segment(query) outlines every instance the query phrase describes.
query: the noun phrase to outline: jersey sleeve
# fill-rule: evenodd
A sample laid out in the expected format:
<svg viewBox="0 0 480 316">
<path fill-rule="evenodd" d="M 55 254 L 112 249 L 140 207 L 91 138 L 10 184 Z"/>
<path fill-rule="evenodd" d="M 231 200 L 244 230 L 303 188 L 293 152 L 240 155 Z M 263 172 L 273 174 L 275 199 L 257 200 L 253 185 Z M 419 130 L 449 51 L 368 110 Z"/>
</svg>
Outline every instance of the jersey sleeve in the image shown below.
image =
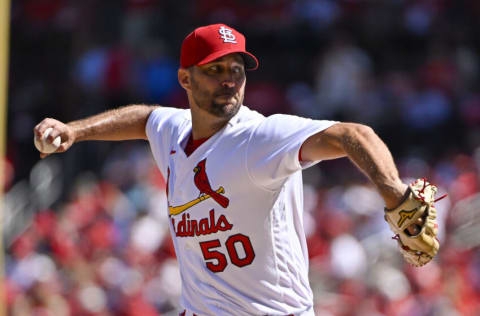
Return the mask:
<svg viewBox="0 0 480 316">
<path fill-rule="evenodd" d="M 335 121 L 315 120 L 289 115 L 276 114 L 267 118 L 259 124 L 250 137 L 247 152 L 247 170 L 251 179 L 257 184 L 269 190 L 273 190 L 281 186 L 288 176 L 299 170 L 307 168 L 319 162 L 320 161 L 308 162 L 299 162 L 299 152 L 302 145 L 307 138 L 331 126 L 336 123 Z"/>
<path fill-rule="evenodd" d="M 148 119 L 145 129 L 153 156 L 161 173 L 166 177 L 166 170 L 168 166 L 168 157 L 174 131 L 175 127 L 175 116 L 182 110 L 168 107 L 161 107 L 153 110 Z"/>
</svg>

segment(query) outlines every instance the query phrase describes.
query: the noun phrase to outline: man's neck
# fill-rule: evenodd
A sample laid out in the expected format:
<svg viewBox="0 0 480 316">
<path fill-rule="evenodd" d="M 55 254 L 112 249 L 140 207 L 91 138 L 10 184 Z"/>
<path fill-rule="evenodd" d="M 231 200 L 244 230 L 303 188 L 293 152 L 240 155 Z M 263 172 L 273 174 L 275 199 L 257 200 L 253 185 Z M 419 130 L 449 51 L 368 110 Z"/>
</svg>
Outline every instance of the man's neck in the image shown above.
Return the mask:
<svg viewBox="0 0 480 316">
<path fill-rule="evenodd" d="M 223 128 L 228 122 L 231 118 L 220 118 L 200 109 L 191 109 L 192 121 L 192 135 L 194 140 L 205 138 L 209 138 Z"/>
</svg>

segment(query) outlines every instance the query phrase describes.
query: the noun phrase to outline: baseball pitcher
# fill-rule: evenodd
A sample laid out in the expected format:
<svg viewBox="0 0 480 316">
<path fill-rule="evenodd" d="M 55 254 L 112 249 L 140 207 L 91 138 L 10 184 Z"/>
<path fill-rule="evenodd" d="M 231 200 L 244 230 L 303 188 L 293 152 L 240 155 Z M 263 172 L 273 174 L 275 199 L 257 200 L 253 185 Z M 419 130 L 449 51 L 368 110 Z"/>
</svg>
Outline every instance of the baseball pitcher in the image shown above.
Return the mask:
<svg viewBox="0 0 480 316">
<path fill-rule="evenodd" d="M 436 188 L 423 178 L 410 185 L 402 183 L 389 150 L 372 129 L 364 125 L 311 119 L 288 115 L 263 116 L 243 105 L 247 70 L 255 70 L 259 64 L 257 58 L 246 50 L 245 36 L 223 23 L 197 28 L 185 38 L 182 44 L 178 80 L 187 93 L 190 109 L 157 106 L 131 105 L 66 124 L 48 117 L 33 129 L 39 139 L 47 129 L 52 128 L 46 140 L 51 143 L 59 135 L 62 142 L 56 153 L 67 151 L 75 142 L 87 140 L 117 140 L 144 139 L 149 142 L 156 164 L 166 180 L 168 201 L 168 219 L 182 278 L 181 315 L 220 315 L 314 315 L 312 293 L 308 280 L 308 259 L 303 220 L 302 170 L 324 160 L 347 156 L 374 184 L 386 205 L 385 218 L 393 231 L 406 261 L 417 266 L 424 265 L 434 257 L 439 247 L 434 205 Z"/>
</svg>

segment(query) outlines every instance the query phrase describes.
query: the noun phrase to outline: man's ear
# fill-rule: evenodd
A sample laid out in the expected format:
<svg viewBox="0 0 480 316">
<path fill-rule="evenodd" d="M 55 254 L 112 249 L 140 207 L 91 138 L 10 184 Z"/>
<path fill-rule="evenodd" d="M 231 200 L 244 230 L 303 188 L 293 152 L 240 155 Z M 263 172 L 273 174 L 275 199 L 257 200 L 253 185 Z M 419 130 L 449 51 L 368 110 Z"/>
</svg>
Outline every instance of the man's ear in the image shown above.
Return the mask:
<svg viewBox="0 0 480 316">
<path fill-rule="evenodd" d="M 180 85 L 186 90 L 190 90 L 191 88 L 191 75 L 190 71 L 184 68 L 180 68 L 178 71 L 178 80 Z"/>
</svg>

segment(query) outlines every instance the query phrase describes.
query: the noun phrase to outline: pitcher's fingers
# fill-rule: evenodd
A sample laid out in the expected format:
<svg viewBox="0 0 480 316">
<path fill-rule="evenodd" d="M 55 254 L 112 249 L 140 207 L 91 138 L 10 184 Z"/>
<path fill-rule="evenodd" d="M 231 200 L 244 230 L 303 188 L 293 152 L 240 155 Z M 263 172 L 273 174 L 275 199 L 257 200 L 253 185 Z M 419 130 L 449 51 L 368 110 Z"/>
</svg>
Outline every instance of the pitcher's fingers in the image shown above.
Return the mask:
<svg viewBox="0 0 480 316">
<path fill-rule="evenodd" d="M 40 138 L 42 136 L 46 129 L 48 129 L 52 125 L 45 119 L 34 128 L 35 135 Z"/>
<path fill-rule="evenodd" d="M 53 127 L 53 128 L 48 137 L 47 138 L 47 139 L 49 143 L 53 143 L 53 142 L 56 137 L 61 135 L 63 133 L 57 128 Z"/>
<path fill-rule="evenodd" d="M 50 155 L 51 154 L 41 153 L 40 154 L 40 158 L 43 159 Z"/>
<path fill-rule="evenodd" d="M 33 130 L 34 132 L 35 137 L 40 138 L 42 136 L 43 132 L 46 128 L 44 129 L 42 128 L 43 124 L 43 120 L 42 122 L 36 125 Z"/>
<path fill-rule="evenodd" d="M 55 152 L 56 153 L 61 153 L 67 151 L 70 147 L 71 146 L 69 142 L 63 142 Z"/>
<path fill-rule="evenodd" d="M 414 223 L 415 224 L 413 224 L 408 227 L 407 228 L 408 231 L 411 236 L 415 236 L 419 234 L 421 230 L 421 226 L 418 225 Z"/>
</svg>

